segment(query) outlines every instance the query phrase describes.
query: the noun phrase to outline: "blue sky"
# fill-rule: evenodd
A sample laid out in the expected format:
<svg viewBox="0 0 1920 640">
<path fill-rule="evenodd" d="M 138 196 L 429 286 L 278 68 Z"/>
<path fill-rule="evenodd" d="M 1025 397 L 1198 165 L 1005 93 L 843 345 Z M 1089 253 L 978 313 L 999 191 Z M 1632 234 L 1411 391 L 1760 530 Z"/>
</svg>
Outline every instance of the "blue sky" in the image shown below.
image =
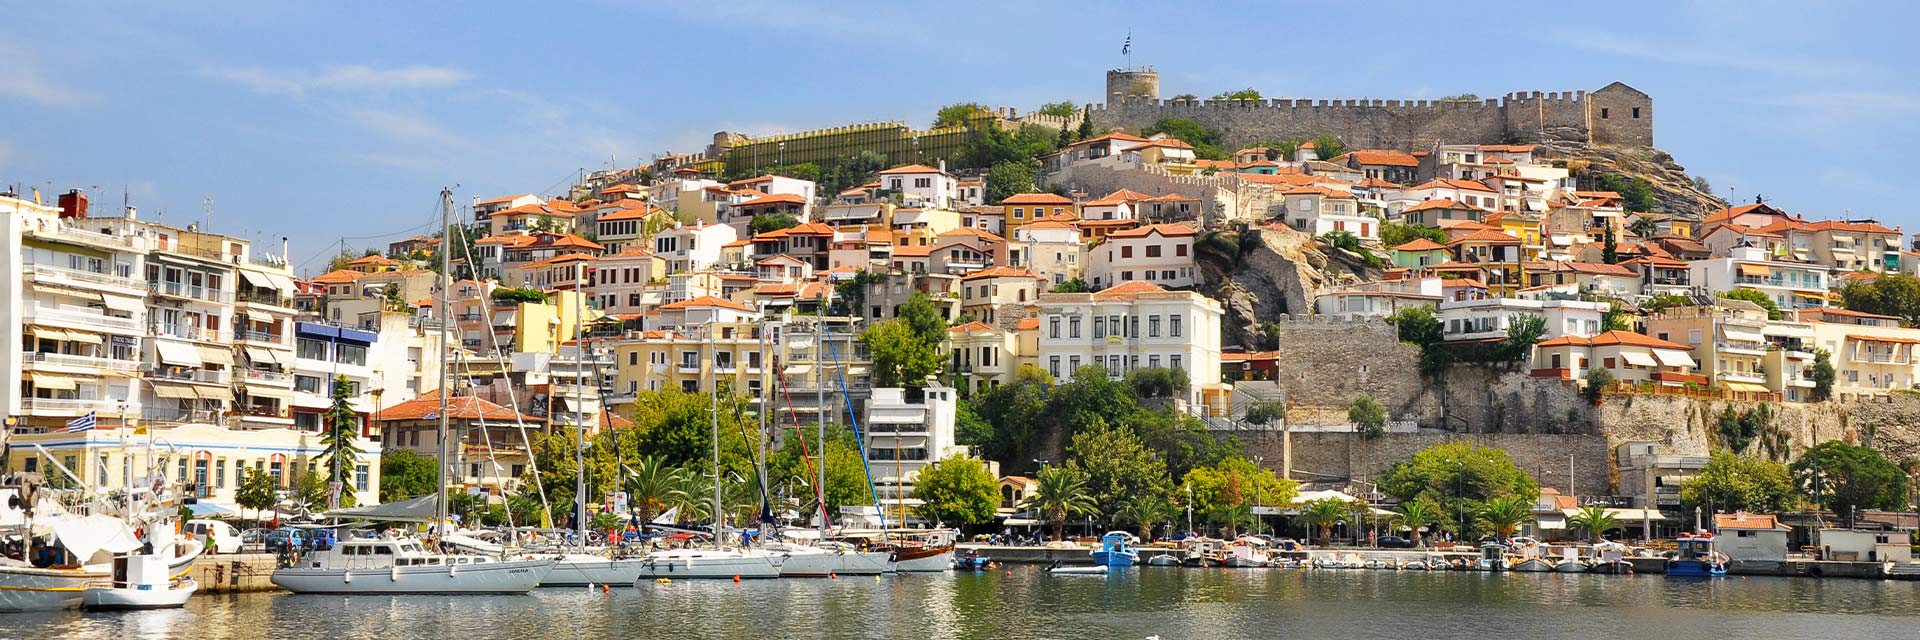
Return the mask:
<svg viewBox="0 0 1920 640">
<path fill-rule="evenodd" d="M 575 172 L 703 146 L 718 129 L 758 134 L 897 117 L 924 125 L 943 103 L 971 101 L 1029 109 L 1047 101 L 1098 101 L 1104 70 L 1124 64 L 1118 46 L 1131 30 L 1136 62 L 1160 69 L 1164 96 L 1253 87 L 1274 98 L 1428 98 L 1464 92 L 1493 96 L 1516 90 L 1592 90 L 1619 79 L 1655 97 L 1657 145 L 1742 202 L 1759 192 L 1781 207 L 1813 216 L 1867 215 L 1920 232 L 1920 215 L 1900 197 L 1920 129 L 1920 50 L 1910 29 L 1920 14 L 1914 3 L 1675 2 L 1491 8 L 1453 3 L 1114 3 L 1091 7 L 1040 1 L 1010 3 L 716 2 L 464 3 L 153 3 L 38 3 L 11 11 L 0 37 L 0 181 L 53 192 L 97 186 L 97 201 L 117 206 L 123 187 L 144 214 L 180 224 L 203 219 L 204 197 L 213 197 L 212 230 L 275 244 L 292 235 L 296 262 L 306 262 L 347 236 L 356 247 L 404 236 L 431 223 L 437 189 L 458 183 L 457 198 L 555 190 Z"/>
</svg>

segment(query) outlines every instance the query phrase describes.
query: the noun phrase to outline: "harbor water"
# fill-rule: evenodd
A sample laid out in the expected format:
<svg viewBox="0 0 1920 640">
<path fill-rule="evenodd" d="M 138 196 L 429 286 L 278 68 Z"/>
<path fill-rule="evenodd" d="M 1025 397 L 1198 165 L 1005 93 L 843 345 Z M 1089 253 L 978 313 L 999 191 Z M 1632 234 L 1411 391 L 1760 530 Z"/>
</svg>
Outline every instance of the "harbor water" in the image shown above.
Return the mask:
<svg viewBox="0 0 1920 640">
<path fill-rule="evenodd" d="M 1040 567 L 1016 566 L 981 574 L 886 576 L 880 578 L 650 583 L 608 590 L 541 589 L 524 596 L 351 597 L 253 593 L 197 597 L 183 610 L 118 613 L 59 612 L 0 615 L 0 638 L 451 638 L 462 640 L 521 638 L 905 638 L 1164 638 L 1410 638 L 1434 639 L 1727 637 L 1732 638 L 1913 638 L 1920 627 L 1920 582 L 1788 578 L 1672 579 L 1656 576 L 1234 569 L 1131 568 L 1106 576 L 1053 576 Z"/>
</svg>

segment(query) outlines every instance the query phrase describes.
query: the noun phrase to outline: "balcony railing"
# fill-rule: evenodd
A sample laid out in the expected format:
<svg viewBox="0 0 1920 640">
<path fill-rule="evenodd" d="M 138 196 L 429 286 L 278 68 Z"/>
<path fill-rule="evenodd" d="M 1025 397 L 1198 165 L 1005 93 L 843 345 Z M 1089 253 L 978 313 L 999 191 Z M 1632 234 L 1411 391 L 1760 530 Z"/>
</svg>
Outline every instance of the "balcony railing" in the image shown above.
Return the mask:
<svg viewBox="0 0 1920 640">
<path fill-rule="evenodd" d="M 133 319 L 108 316 L 95 309 L 84 307 L 31 306 L 26 309 L 26 322 L 30 323 L 51 322 L 57 324 L 65 323 L 86 328 L 113 330 L 119 332 L 139 332 L 142 324 Z"/>
<path fill-rule="evenodd" d="M 115 371 L 131 371 L 140 369 L 141 363 L 135 360 L 123 360 L 108 358 L 50 353 L 30 352 L 23 355 L 23 362 L 29 366 L 45 365 L 87 368 Z"/>
<path fill-rule="evenodd" d="M 183 409 L 172 406 L 146 406 L 142 412 L 142 419 L 150 422 L 173 423 L 193 422 L 208 423 L 213 422 L 219 412 L 203 408 Z"/>
<path fill-rule="evenodd" d="M 240 417 L 285 419 L 290 417 L 288 408 L 257 405 L 239 405 L 228 411 L 229 415 Z"/>
<path fill-rule="evenodd" d="M 229 295 L 222 290 L 203 286 L 196 286 L 185 283 L 166 281 L 150 281 L 147 286 L 150 292 L 161 295 L 188 298 L 213 302 L 229 302 Z"/>
<path fill-rule="evenodd" d="M 291 375 L 287 373 L 260 369 L 246 368 L 238 370 L 243 377 L 249 381 L 260 382 L 285 382 L 291 380 Z"/>
<path fill-rule="evenodd" d="M 284 343 L 284 338 L 278 333 L 249 330 L 240 330 L 236 332 L 239 340 L 243 340 L 279 344 Z"/>
<path fill-rule="evenodd" d="M 153 373 L 154 378 L 164 380 L 219 384 L 230 383 L 229 371 L 224 370 L 190 369 L 179 371 L 172 371 L 160 370 Z"/>
<path fill-rule="evenodd" d="M 115 235 L 105 234 L 69 226 L 65 224 L 55 223 L 46 228 L 30 229 L 32 234 L 118 248 L 133 248 L 133 238 Z"/>
<path fill-rule="evenodd" d="M 290 296 L 282 295 L 271 290 L 253 291 L 242 290 L 236 296 L 237 302 L 258 304 L 289 308 L 293 307 L 294 299 Z"/>
<path fill-rule="evenodd" d="M 142 280 L 109 274 L 38 264 L 23 264 L 23 273 L 48 281 L 70 281 L 110 286 L 137 290 L 147 288 Z"/>
<path fill-rule="evenodd" d="M 206 329 L 178 323 L 154 323 L 150 330 L 154 335 L 207 342 L 224 342 L 223 333 L 217 330 Z"/>
<path fill-rule="evenodd" d="M 29 415 L 48 416 L 80 416 L 90 412 L 98 414 L 118 414 L 126 404 L 119 401 L 96 399 L 69 399 L 23 398 L 21 402 L 22 410 Z"/>
<path fill-rule="evenodd" d="M 1857 353 L 1850 358 L 1851 362 L 1881 364 L 1907 364 L 1911 361 L 1907 358 L 1899 357 L 1893 354 L 1876 353 L 1861 354 Z"/>
</svg>

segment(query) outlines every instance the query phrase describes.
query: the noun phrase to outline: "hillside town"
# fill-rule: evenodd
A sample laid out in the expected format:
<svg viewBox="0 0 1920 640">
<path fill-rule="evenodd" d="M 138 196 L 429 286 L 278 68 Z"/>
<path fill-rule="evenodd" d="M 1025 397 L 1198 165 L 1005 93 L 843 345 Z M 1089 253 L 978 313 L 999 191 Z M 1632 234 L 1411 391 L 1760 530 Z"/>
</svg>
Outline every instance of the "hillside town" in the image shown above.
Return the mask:
<svg viewBox="0 0 1920 640">
<path fill-rule="evenodd" d="M 1524 516 L 1491 529 L 1559 540 L 1580 528 L 1653 540 L 1707 524 L 1731 529 L 1811 522 L 1792 547 L 1836 548 L 1819 540 L 1829 523 L 1887 532 L 1851 558 L 1904 558 L 1914 519 L 1905 471 L 1878 490 L 1841 497 L 1784 480 L 1832 443 L 1905 465 L 1864 417 L 1825 428 L 1812 414 L 1860 415 L 1911 400 L 1920 366 L 1920 261 L 1903 230 L 1866 217 L 1825 220 L 1775 208 L 1759 195 L 1702 212 L 1661 211 L 1655 189 L 1713 197 L 1703 180 L 1672 186 L 1593 166 L 1549 132 L 1529 142 L 1437 139 L 1423 148 L 1350 148 L 1332 133 L 1235 145 L 1197 120 L 1169 116 L 1144 127 L 1103 126 L 1092 106 L 1052 105 L 1035 114 L 963 104 L 943 110 L 934 130 L 866 124 L 758 139 L 723 132 L 705 153 L 660 155 L 638 167 L 589 173 L 561 193 L 474 194 L 449 228 L 344 251 L 323 268 L 297 274 L 287 239 L 274 246 L 146 218 L 134 205 L 106 212 L 87 191 L 0 195 L 7 310 L 7 468 L 113 492 L 154 472 L 190 488 L 197 510 L 284 517 L 412 499 L 446 486 L 460 498 L 451 511 L 473 522 L 574 527 L 594 513 L 654 516 L 702 496 L 641 501 L 625 489 L 630 465 L 694 463 L 711 445 L 743 520 L 771 495 L 790 520 L 854 527 L 941 526 L 1060 539 L 1071 526 L 1236 531 L 1305 527 L 1303 537 L 1376 542 L 1382 531 L 1308 515 L 1323 500 L 1420 513 L 1387 535 L 1471 539 L 1501 500 L 1520 499 Z M 1575 142 L 1651 154 L 1651 101 L 1618 83 L 1592 95 L 1513 98 L 1574 104 L 1589 120 L 1642 119 L 1647 134 Z M 1447 492 L 1466 472 L 1426 468 L 1447 450 L 1509 471 L 1513 477 Z M 1725 479 L 1754 464 L 1788 484 L 1764 500 Z M 1303 294 L 1246 286 L 1249 273 Z M 1266 272 L 1248 256 L 1285 262 L 1291 271 Z M 1687 434 L 1649 428 L 1683 415 Z"/>
</svg>

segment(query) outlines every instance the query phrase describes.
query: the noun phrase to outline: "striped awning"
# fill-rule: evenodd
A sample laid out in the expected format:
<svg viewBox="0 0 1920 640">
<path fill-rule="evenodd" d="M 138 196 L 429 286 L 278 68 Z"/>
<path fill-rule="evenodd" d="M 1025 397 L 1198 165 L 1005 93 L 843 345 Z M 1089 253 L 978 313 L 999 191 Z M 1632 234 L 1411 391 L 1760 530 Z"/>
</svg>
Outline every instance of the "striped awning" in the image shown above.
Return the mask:
<svg viewBox="0 0 1920 640">
<path fill-rule="evenodd" d="M 232 351 L 226 348 L 203 346 L 196 346 L 197 351 L 202 361 L 211 364 L 217 364 L 229 367 L 233 366 L 234 362 Z"/>
<path fill-rule="evenodd" d="M 156 340 L 154 343 L 159 360 L 164 363 L 178 366 L 191 367 L 200 367 L 203 363 L 198 350 L 190 345 L 164 340 Z"/>
<path fill-rule="evenodd" d="M 1724 386 L 1729 390 L 1737 392 L 1758 393 L 1772 393 L 1771 389 L 1759 384 L 1740 382 L 1723 382 Z"/>
</svg>

